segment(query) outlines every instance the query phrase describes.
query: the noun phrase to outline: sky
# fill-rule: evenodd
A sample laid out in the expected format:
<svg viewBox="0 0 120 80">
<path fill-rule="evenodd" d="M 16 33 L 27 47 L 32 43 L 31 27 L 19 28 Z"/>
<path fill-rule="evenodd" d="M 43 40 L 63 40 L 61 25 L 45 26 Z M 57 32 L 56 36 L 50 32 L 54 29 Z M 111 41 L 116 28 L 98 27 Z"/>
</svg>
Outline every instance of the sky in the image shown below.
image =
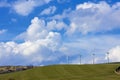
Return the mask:
<svg viewBox="0 0 120 80">
<path fill-rule="evenodd" d="M 69 63 L 72 64 L 79 64 L 80 62 L 80 54 L 81 56 L 81 63 L 84 64 L 92 64 L 94 58 L 95 63 L 106 63 L 109 57 L 111 63 L 112 62 L 119 62 L 120 60 L 119 55 L 120 57 L 120 1 L 118 0 L 0 0 L 0 65 L 28 65 L 32 64 L 33 65 L 43 65 L 62 64 L 66 64 L 67 62 L 67 58 L 69 58 Z M 95 54 L 94 56 L 92 55 Z"/>
</svg>

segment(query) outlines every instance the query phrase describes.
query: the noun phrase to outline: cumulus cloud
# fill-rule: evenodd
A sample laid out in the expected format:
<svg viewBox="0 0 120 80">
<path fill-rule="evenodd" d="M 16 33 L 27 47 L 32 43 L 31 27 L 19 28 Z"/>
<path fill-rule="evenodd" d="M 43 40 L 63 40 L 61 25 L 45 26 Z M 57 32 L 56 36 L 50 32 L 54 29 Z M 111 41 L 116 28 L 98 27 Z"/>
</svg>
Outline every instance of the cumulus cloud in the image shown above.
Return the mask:
<svg viewBox="0 0 120 80">
<path fill-rule="evenodd" d="M 61 34 L 57 32 L 53 32 L 46 29 L 44 20 L 38 19 L 40 18 L 35 17 L 35 18 L 31 20 L 31 24 L 25 32 L 20 34 L 20 36 L 17 36 L 20 38 L 24 40 L 25 41 L 21 43 L 17 43 L 13 41 L 5 42 L 1 42 L 0 45 L 0 59 L 2 62 L 4 58 L 4 63 L 2 64 L 28 64 L 41 63 L 43 61 L 48 61 L 50 60 L 57 59 L 50 55 L 55 55 L 57 50 L 58 53 L 59 51 L 59 49 L 62 43 L 61 40 Z M 50 59 L 52 58 L 53 58 L 53 59 Z M 17 60 L 14 60 L 15 59 Z M 22 62 L 23 61 L 25 62 Z"/>
<path fill-rule="evenodd" d="M 52 32 L 50 29 L 49 31 L 45 25 L 45 24 L 44 20 L 42 20 L 37 17 L 35 17 L 32 21 L 31 19 L 31 24 L 26 31 L 26 32 L 20 34 L 17 38 L 19 38 L 20 40 L 20 38 L 26 41 L 40 41 L 42 45 L 44 45 L 48 47 L 48 45 L 50 49 L 54 51 L 56 50 L 56 47 L 60 45 L 61 41 L 61 34 L 57 32 Z"/>
<path fill-rule="evenodd" d="M 113 48 L 109 50 L 109 55 L 110 61 L 119 62 L 120 60 L 120 46 L 115 46 L 117 47 L 113 47 Z"/>
<path fill-rule="evenodd" d="M 62 21 L 59 21 L 53 20 L 51 22 L 50 20 L 47 24 L 48 31 L 49 30 L 57 30 L 55 31 L 67 30 L 68 27 L 69 26 Z"/>
<path fill-rule="evenodd" d="M 117 9 L 113 7 L 113 6 L 117 5 L 116 4 L 112 6 L 112 7 L 108 4 L 105 2 L 101 2 L 97 4 L 93 3 L 87 3 L 81 4 L 76 7 L 76 10 L 71 13 L 70 12 L 70 17 L 71 25 L 70 23 L 71 28 L 68 30 L 68 34 L 73 34 L 79 32 L 83 34 L 86 34 L 90 32 L 94 33 L 99 32 L 103 32 L 110 31 L 117 28 L 118 29 L 120 29 L 119 25 L 120 26 L 119 22 L 120 24 L 119 20 L 120 21 L 118 17 L 120 17 L 118 14 L 120 13 L 120 9 Z M 117 8 L 119 8 L 118 5 Z"/>
<path fill-rule="evenodd" d="M 26 31 L 26 32 L 21 33 L 20 35 L 15 38 L 22 39 L 26 40 L 24 41 L 28 40 L 32 41 L 40 39 L 45 39 L 49 33 L 50 34 L 52 35 L 54 33 L 52 31 L 54 30 L 59 31 L 64 28 L 68 26 L 63 22 L 62 21 L 60 22 L 55 21 L 57 20 L 48 21 L 46 24 L 45 21 L 42 19 L 37 18 L 39 17 L 35 17 L 35 18 L 31 20 L 31 24 Z M 60 36 L 60 33 L 59 32 L 54 32 L 55 34 L 58 33 Z"/>
<path fill-rule="evenodd" d="M 20 15 L 26 16 L 30 14 L 34 9 L 34 8 L 48 3 L 52 0 L 19 0 L 15 2 L 12 4 L 12 6 L 13 10 Z"/>
<path fill-rule="evenodd" d="M 44 20 L 38 19 L 36 16 L 32 21 L 31 19 L 31 24 L 26 31 L 26 32 L 23 33 L 19 35 L 19 36 L 25 40 L 33 40 L 42 39 L 46 37 L 48 33 L 45 28 L 45 24 Z"/>
<path fill-rule="evenodd" d="M 96 33 L 102 33 L 114 30 L 115 29 L 120 29 L 120 15 L 119 17 L 120 11 L 120 5 L 118 1 L 116 4 L 110 5 L 104 1 L 102 1 L 98 3 L 86 2 L 82 4 L 77 5 L 75 10 L 70 9 L 66 10 L 65 9 L 62 15 L 56 15 L 53 17 L 51 18 L 61 20 L 67 18 L 70 22 L 69 26 L 71 27 L 67 30 L 66 34 L 69 35 L 79 34 L 82 33 L 80 34 Z"/>
<path fill-rule="evenodd" d="M 56 12 L 56 7 L 54 6 L 50 6 L 50 7 L 44 10 L 39 14 L 41 15 L 45 15 L 54 14 L 55 10 Z"/>
</svg>

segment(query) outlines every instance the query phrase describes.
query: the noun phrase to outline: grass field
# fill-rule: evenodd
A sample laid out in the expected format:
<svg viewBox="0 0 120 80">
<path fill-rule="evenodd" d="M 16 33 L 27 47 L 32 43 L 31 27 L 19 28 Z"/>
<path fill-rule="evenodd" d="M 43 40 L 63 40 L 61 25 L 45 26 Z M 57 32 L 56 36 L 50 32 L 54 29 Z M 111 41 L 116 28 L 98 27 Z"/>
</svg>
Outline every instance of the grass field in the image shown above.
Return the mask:
<svg viewBox="0 0 120 80">
<path fill-rule="evenodd" d="M 120 75 L 115 74 L 114 70 L 119 66 L 120 66 L 120 64 L 96 64 L 94 65 L 56 65 L 50 66 L 38 67 L 31 69 L 23 71 L 11 73 L 4 74 L 0 74 L 0 80 L 120 80 Z"/>
</svg>

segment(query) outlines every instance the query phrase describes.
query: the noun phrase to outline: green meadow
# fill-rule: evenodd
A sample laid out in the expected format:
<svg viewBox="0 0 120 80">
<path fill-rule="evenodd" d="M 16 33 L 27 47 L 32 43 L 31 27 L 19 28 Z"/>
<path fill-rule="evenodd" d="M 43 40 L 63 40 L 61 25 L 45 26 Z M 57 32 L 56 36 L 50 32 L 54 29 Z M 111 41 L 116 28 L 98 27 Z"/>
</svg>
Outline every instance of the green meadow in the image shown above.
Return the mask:
<svg viewBox="0 0 120 80">
<path fill-rule="evenodd" d="M 118 63 L 114 64 L 102 64 L 86 65 L 69 65 L 71 64 L 65 65 L 52 65 L 48 66 L 36 67 L 35 68 L 22 71 L 14 72 L 12 73 L 0 74 L 0 80 L 120 80 L 120 75 L 116 74 L 114 71 L 119 65 L 120 67 L 120 64 L 116 64 Z"/>
</svg>

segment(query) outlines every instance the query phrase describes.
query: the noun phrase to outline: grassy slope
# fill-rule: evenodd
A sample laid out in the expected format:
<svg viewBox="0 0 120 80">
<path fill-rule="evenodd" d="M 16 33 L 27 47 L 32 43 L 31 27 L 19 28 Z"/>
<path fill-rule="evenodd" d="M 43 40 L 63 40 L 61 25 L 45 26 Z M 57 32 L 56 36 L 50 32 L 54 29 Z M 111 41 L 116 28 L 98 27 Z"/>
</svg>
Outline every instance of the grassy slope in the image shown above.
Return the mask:
<svg viewBox="0 0 120 80">
<path fill-rule="evenodd" d="M 59 65 L 51 66 L 39 67 L 32 69 L 24 71 L 12 73 L 4 74 L 0 74 L 0 80 L 12 80 L 12 79 L 9 78 L 14 78 L 13 80 L 120 80 L 120 75 L 115 74 L 114 72 L 115 68 L 119 66 L 119 64 L 98 64 L 96 65 Z"/>
</svg>

